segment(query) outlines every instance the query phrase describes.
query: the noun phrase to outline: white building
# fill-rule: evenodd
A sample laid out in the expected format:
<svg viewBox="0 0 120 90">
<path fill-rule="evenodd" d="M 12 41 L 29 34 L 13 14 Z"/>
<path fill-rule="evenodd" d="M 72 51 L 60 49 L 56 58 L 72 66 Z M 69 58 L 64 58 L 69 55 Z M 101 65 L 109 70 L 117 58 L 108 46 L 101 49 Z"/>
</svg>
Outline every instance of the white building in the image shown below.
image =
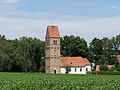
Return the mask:
<svg viewBox="0 0 120 90">
<path fill-rule="evenodd" d="M 69 74 L 87 74 L 87 72 L 91 72 L 91 64 L 86 58 L 78 57 L 61 57 L 60 64 L 61 68 L 60 69 L 61 73 L 64 74 L 66 73 L 66 66 L 70 66 L 71 72 L 70 70 Z"/>
</svg>

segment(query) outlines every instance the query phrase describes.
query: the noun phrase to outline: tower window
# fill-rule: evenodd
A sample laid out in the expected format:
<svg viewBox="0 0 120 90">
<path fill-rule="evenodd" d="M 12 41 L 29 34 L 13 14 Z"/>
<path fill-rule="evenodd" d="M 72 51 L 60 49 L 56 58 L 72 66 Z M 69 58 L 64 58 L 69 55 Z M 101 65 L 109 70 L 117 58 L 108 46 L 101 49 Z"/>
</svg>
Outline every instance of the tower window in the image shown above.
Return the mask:
<svg viewBox="0 0 120 90">
<path fill-rule="evenodd" d="M 49 45 L 49 41 L 47 41 L 46 44 Z"/>
<path fill-rule="evenodd" d="M 46 47 L 46 49 L 51 49 L 48 47 Z"/>
<path fill-rule="evenodd" d="M 46 59 L 50 59 L 50 57 L 46 57 Z"/>
<path fill-rule="evenodd" d="M 57 40 L 54 40 L 53 43 L 53 45 L 57 45 Z"/>
<path fill-rule="evenodd" d="M 50 48 L 53 49 L 53 47 Z"/>
</svg>

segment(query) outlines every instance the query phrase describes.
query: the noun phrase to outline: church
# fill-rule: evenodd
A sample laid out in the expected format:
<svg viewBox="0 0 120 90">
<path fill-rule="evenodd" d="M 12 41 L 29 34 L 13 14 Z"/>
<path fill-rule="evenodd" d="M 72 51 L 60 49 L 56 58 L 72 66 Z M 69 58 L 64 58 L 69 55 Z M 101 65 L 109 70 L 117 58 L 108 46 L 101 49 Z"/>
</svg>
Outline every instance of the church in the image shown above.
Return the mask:
<svg viewBox="0 0 120 90">
<path fill-rule="evenodd" d="M 66 72 L 66 66 L 69 66 L 71 70 L 70 70 L 69 74 L 88 74 L 86 73 L 91 72 L 91 63 L 86 59 L 88 58 L 76 57 L 62 57 L 62 55 L 60 53 L 60 35 L 59 31 L 58 26 L 48 26 L 47 29 L 45 40 L 45 71 L 46 73 L 61 74 L 65 74 Z"/>
</svg>

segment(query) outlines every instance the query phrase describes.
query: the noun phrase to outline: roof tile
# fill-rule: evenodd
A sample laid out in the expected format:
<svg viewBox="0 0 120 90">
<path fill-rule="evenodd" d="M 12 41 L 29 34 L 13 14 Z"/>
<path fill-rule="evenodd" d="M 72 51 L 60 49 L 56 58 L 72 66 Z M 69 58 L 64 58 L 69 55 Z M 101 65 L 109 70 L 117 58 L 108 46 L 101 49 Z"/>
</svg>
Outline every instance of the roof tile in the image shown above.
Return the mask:
<svg viewBox="0 0 120 90">
<path fill-rule="evenodd" d="M 58 26 L 48 26 L 47 28 L 47 32 L 49 35 L 49 37 L 54 37 L 59 38 L 60 36 L 60 35 L 59 31 Z"/>
<path fill-rule="evenodd" d="M 91 65 L 89 61 L 85 58 L 79 57 L 61 57 L 61 61 L 60 59 L 61 63 L 60 61 L 60 66 L 82 66 Z"/>
</svg>

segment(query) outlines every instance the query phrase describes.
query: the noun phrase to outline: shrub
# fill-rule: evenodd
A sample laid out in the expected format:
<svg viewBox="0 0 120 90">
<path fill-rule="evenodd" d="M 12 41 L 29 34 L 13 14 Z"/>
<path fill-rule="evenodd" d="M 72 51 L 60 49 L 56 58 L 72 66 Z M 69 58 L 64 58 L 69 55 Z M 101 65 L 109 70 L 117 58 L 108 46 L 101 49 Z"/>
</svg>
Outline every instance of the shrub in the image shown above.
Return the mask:
<svg viewBox="0 0 120 90">
<path fill-rule="evenodd" d="M 116 71 L 97 71 L 93 74 L 104 75 L 120 75 L 120 72 Z"/>
<path fill-rule="evenodd" d="M 120 65 L 119 63 L 116 67 L 117 71 L 120 71 Z"/>
<path fill-rule="evenodd" d="M 101 67 L 100 65 L 100 70 L 103 71 L 108 71 L 109 69 L 107 66 L 103 65 Z"/>
<path fill-rule="evenodd" d="M 71 72 L 71 67 L 70 66 L 66 66 L 65 68 L 66 70 L 66 74 L 69 74 L 70 70 Z"/>
</svg>

